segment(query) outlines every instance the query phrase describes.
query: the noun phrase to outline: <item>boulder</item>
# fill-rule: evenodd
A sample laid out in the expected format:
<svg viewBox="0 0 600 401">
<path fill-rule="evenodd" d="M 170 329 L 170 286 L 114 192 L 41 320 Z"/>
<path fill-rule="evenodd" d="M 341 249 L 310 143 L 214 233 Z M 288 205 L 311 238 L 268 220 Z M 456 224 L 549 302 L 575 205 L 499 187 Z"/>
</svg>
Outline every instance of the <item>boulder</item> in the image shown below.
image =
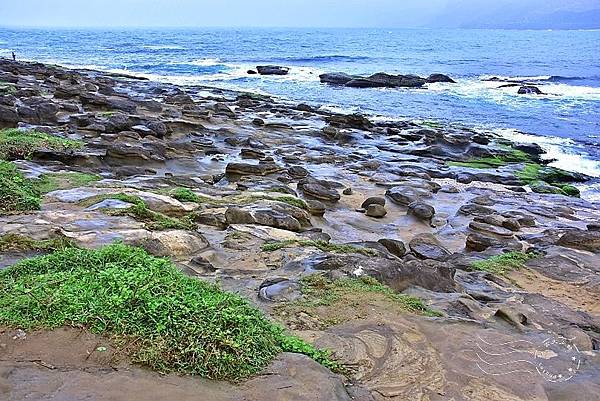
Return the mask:
<svg viewBox="0 0 600 401">
<path fill-rule="evenodd" d="M 172 257 L 176 259 L 183 258 L 189 259 L 196 254 L 209 246 L 207 240 L 199 234 L 181 230 L 171 230 L 169 231 L 153 232 L 152 237 L 143 244 L 144 248 L 149 252 L 154 255 L 162 257 Z"/>
<path fill-rule="evenodd" d="M 226 168 L 226 174 L 245 176 L 246 175 L 258 175 L 263 176 L 275 173 L 282 169 L 274 163 L 270 162 L 261 162 L 257 164 L 241 163 L 229 163 Z"/>
<path fill-rule="evenodd" d="M 439 83 L 437 82 L 444 83 L 457 83 L 453 79 L 448 76 L 444 74 L 438 74 L 432 74 L 426 79 L 427 83 Z"/>
<path fill-rule="evenodd" d="M 448 257 L 451 253 L 437 241 L 434 235 L 427 233 L 416 235 L 410 242 L 409 245 L 410 250 L 420 259 L 431 259 L 441 261 Z"/>
<path fill-rule="evenodd" d="M 277 66 L 271 65 L 267 65 L 265 66 L 257 66 L 256 69 L 259 75 L 286 75 L 290 72 L 288 67 Z"/>
<path fill-rule="evenodd" d="M 386 209 L 382 205 L 378 204 L 370 204 L 366 209 L 366 215 L 370 217 L 379 218 L 381 218 L 388 214 L 387 213 Z"/>
<path fill-rule="evenodd" d="M 421 220 L 427 221 L 431 221 L 431 220 L 435 215 L 435 208 L 427 203 L 419 201 L 416 201 L 408 205 L 408 214 L 412 215 Z"/>
<path fill-rule="evenodd" d="M 400 258 L 406 254 L 406 248 L 405 244 L 401 241 L 393 239 L 381 239 L 377 241 L 386 248 L 391 254 Z"/>
<path fill-rule="evenodd" d="M 561 236 L 557 243 L 557 244 L 565 247 L 593 252 L 597 253 L 600 252 L 600 231 L 594 231 L 574 229 L 567 232 Z"/>
</svg>

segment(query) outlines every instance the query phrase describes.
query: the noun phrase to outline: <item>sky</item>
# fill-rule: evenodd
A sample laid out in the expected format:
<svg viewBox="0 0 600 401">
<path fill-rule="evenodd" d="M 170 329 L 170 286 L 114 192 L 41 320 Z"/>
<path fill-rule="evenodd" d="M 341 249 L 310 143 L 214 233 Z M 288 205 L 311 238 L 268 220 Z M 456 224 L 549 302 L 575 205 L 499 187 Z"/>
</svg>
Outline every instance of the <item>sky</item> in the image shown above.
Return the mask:
<svg viewBox="0 0 600 401">
<path fill-rule="evenodd" d="M 229 27 L 380 27 L 388 28 L 403 27 L 455 27 L 480 21 L 495 20 L 499 21 L 558 11 L 576 11 L 600 8 L 600 0 L 0 0 L 0 26 L 119 27 L 177 26 L 210 27 L 218 26 Z"/>
</svg>

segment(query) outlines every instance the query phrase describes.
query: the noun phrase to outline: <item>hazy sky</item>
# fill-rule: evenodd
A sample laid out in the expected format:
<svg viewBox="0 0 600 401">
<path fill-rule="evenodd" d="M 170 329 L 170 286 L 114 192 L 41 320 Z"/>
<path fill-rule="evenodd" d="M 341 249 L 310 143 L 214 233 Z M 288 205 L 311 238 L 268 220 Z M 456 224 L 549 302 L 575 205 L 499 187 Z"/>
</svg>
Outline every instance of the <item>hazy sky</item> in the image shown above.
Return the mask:
<svg viewBox="0 0 600 401">
<path fill-rule="evenodd" d="M 546 10 L 588 8 L 600 7 L 600 0 L 0 0 L 0 26 L 11 26 L 272 26 L 295 27 L 394 27 L 451 26 L 471 20 L 475 17 L 487 18 L 518 9 L 519 15 L 541 9 Z"/>
</svg>

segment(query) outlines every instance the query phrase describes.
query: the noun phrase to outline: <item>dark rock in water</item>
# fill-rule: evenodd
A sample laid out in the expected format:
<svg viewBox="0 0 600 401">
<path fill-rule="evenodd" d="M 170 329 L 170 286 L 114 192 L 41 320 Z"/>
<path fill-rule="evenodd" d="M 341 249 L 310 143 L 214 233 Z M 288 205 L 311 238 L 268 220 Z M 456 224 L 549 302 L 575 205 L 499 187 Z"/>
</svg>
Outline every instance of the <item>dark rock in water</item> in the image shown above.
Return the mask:
<svg viewBox="0 0 600 401">
<path fill-rule="evenodd" d="M 348 74 L 339 72 L 337 73 L 329 73 L 323 74 L 319 76 L 321 82 L 334 85 L 344 85 L 358 77 L 352 76 Z"/>
<path fill-rule="evenodd" d="M 421 220 L 430 221 L 435 215 L 435 208 L 432 206 L 424 202 L 417 201 L 412 203 L 408 205 L 408 213 L 416 217 Z"/>
<path fill-rule="evenodd" d="M 383 206 L 385 206 L 386 202 L 385 198 L 381 197 L 369 197 L 362 203 L 361 208 L 366 209 L 371 205 L 373 204 L 377 204 Z"/>
<path fill-rule="evenodd" d="M 533 156 L 537 156 L 546 153 L 546 151 L 539 145 L 535 143 L 519 143 L 521 144 L 517 144 L 513 145 L 513 148 L 521 151 Z"/>
<path fill-rule="evenodd" d="M 558 240 L 557 244 L 563 246 L 570 248 L 594 252 L 600 252 L 600 231 L 589 231 L 574 229 L 566 233 Z"/>
<path fill-rule="evenodd" d="M 305 104 L 299 104 L 296 108 L 297 110 L 305 112 L 314 112 L 315 110 L 312 106 Z"/>
<path fill-rule="evenodd" d="M 405 244 L 401 241 L 392 239 L 381 239 L 377 241 L 386 248 L 391 254 L 400 258 L 406 254 L 406 248 Z"/>
<path fill-rule="evenodd" d="M 426 79 L 427 83 L 435 83 L 439 82 L 444 83 L 457 83 L 453 79 L 446 75 L 442 74 L 432 74 Z"/>
<path fill-rule="evenodd" d="M 412 75 L 392 75 L 384 73 L 378 73 L 368 77 L 364 77 L 353 79 L 344 86 L 358 88 L 375 88 L 382 87 L 391 88 L 404 87 L 415 88 L 422 87 L 426 82 L 426 80 L 420 77 Z"/>
<path fill-rule="evenodd" d="M 280 66 L 268 65 L 266 66 L 257 66 L 256 69 L 259 75 L 287 75 L 289 72 L 289 68 Z"/>
<path fill-rule="evenodd" d="M 434 235 L 427 233 L 416 235 L 410 242 L 409 245 L 410 250 L 420 259 L 431 259 L 440 261 L 448 257 L 451 253 L 438 242 Z"/>
<path fill-rule="evenodd" d="M 255 118 L 252 122 L 253 125 L 258 126 L 264 126 L 265 124 L 264 120 L 263 120 L 259 118 Z"/>
<path fill-rule="evenodd" d="M 252 75 L 257 75 L 258 73 L 257 71 L 253 70 L 249 70 L 248 69 L 247 74 Z"/>
<path fill-rule="evenodd" d="M 600 223 L 589 223 L 591 224 L 587 224 L 587 229 L 590 231 L 600 231 Z"/>
<path fill-rule="evenodd" d="M 379 218 L 381 218 L 388 214 L 384 206 L 377 204 L 370 204 L 366 209 L 366 215 L 370 217 Z"/>
<path fill-rule="evenodd" d="M 353 191 L 351 187 L 347 187 L 349 188 L 345 188 L 342 193 L 344 194 L 342 195 L 346 195 L 348 196 L 353 194 Z"/>
<path fill-rule="evenodd" d="M 518 91 L 518 94 L 529 94 L 540 95 L 544 94 L 540 89 L 534 86 L 524 85 L 525 86 L 521 86 Z"/>
</svg>

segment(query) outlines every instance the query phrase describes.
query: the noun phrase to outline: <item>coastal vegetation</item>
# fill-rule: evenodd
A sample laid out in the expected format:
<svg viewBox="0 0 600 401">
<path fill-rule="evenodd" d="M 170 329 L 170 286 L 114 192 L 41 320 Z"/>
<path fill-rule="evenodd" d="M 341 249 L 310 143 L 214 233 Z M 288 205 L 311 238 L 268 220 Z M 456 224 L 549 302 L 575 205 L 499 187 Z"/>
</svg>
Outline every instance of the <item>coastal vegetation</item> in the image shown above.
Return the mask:
<svg viewBox="0 0 600 401">
<path fill-rule="evenodd" d="M 20 212 L 39 209 L 41 200 L 40 193 L 32 180 L 26 178 L 18 170 L 14 164 L 10 162 L 0 160 L 0 214 L 4 214 L 10 212 Z"/>
<path fill-rule="evenodd" d="M 31 157 L 34 152 L 42 150 L 49 150 L 57 152 L 71 150 L 79 149 L 83 147 L 83 142 L 63 138 L 56 136 L 33 130 L 4 129 L 0 131 L 0 159 L 7 160 L 27 159 Z"/>
<path fill-rule="evenodd" d="M 430 308 L 419 298 L 397 292 L 373 278 L 368 276 L 339 278 L 332 280 L 321 274 L 314 274 L 301 278 L 301 288 L 302 298 L 297 300 L 285 303 L 276 307 L 276 313 L 280 316 L 297 316 L 304 313 L 321 320 L 321 324 L 326 327 L 344 322 L 340 320 L 341 316 L 335 314 L 340 311 L 345 308 L 352 308 L 364 299 L 379 300 L 390 303 L 390 305 L 404 311 L 430 317 L 442 316 L 441 313 Z M 333 311 L 335 316 L 329 317 L 323 308 Z"/>
<path fill-rule="evenodd" d="M 141 249 L 115 244 L 97 250 L 66 248 L 48 255 L 24 260 L 0 273 L 0 324 L 27 329 L 51 329 L 66 326 L 83 327 L 91 332 L 111 337 L 117 343 L 122 344 L 134 361 L 164 373 L 173 372 L 197 375 L 213 379 L 240 380 L 258 373 L 280 352 L 301 352 L 334 370 L 340 366 L 331 359 L 328 352 L 316 349 L 298 338 L 287 335 L 282 328 L 267 319 L 255 308 L 238 296 L 221 290 L 218 286 L 185 276 L 169 260 L 152 257 Z"/>
<path fill-rule="evenodd" d="M 514 270 L 517 270 L 523 268 L 527 262 L 539 256 L 534 253 L 527 253 L 515 251 L 493 256 L 487 259 L 478 261 L 472 263 L 472 268 L 478 271 L 482 271 L 499 275 L 505 275 Z"/>
</svg>

